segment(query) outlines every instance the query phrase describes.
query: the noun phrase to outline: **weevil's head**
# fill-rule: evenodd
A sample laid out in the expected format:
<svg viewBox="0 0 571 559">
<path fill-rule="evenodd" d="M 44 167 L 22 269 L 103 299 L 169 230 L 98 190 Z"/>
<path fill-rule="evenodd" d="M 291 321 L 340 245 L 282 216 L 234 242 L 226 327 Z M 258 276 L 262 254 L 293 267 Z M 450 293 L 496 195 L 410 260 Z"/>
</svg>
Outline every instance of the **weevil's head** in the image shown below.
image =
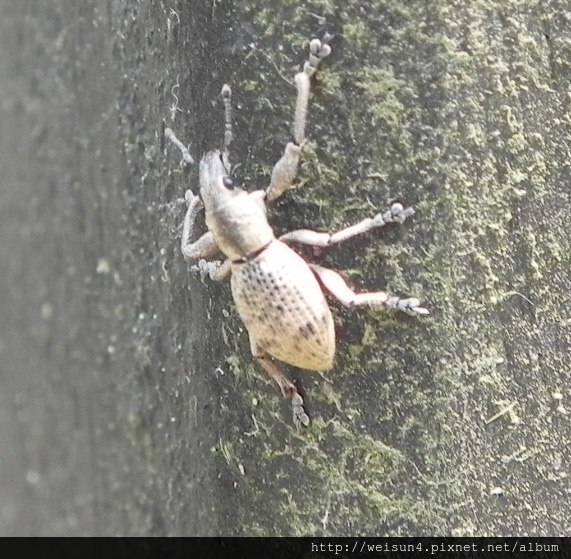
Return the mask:
<svg viewBox="0 0 571 559">
<path fill-rule="evenodd" d="M 237 186 L 230 172 L 230 165 L 225 153 L 218 151 L 213 151 L 207 153 L 202 159 L 199 166 L 200 194 L 205 210 L 206 223 L 221 251 L 232 260 L 240 260 L 258 251 L 268 244 L 275 237 L 267 221 L 265 205 L 262 191 L 252 194 Z"/>
<path fill-rule="evenodd" d="M 206 153 L 200 162 L 199 167 L 200 196 L 207 211 L 212 210 L 217 206 L 225 203 L 229 200 L 238 196 L 245 194 L 244 190 L 236 186 L 234 179 L 231 174 L 231 167 L 226 154 L 216 150 Z"/>
</svg>

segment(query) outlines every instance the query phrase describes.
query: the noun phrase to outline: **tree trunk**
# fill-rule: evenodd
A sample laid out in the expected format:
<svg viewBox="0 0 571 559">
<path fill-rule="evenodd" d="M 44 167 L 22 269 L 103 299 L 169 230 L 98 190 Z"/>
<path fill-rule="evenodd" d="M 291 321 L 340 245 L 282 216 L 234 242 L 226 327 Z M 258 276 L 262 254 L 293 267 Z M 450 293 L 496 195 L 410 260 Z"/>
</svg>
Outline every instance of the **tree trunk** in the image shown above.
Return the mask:
<svg viewBox="0 0 571 559">
<path fill-rule="evenodd" d="M 99 2 L 2 0 L 0 78 L 1 99 L 0 286 L 3 301 L 0 340 L 0 446 L 5 449 L 0 467 L 1 534 L 288 535 L 552 535 L 569 533 L 570 345 L 569 315 L 571 74 L 571 12 L 565 2 L 418 2 L 299 1 L 118 1 Z M 416 208 L 413 219 L 333 249 L 315 260 L 340 271 L 361 292 L 387 287 L 396 294 L 418 296 L 433 312 L 425 321 L 378 310 L 336 310 L 339 341 L 335 368 L 325 376 L 291 370 L 304 389 L 313 425 L 300 434 L 292 428 L 288 404 L 252 361 L 246 332 L 237 316 L 227 284 L 204 283 L 190 273 L 179 252 L 183 190 L 197 187 L 197 176 L 162 139 L 165 124 L 175 129 L 195 157 L 220 146 L 224 124 L 219 89 L 228 82 L 234 91 L 235 139 L 231 149 L 238 176 L 251 188 L 263 188 L 289 137 L 295 94 L 293 74 L 306 57 L 308 39 L 332 31 L 332 54 L 320 67 L 314 85 L 298 189 L 270 210 L 276 232 L 304 227 L 333 231 L 384 210 L 395 198 Z"/>
</svg>

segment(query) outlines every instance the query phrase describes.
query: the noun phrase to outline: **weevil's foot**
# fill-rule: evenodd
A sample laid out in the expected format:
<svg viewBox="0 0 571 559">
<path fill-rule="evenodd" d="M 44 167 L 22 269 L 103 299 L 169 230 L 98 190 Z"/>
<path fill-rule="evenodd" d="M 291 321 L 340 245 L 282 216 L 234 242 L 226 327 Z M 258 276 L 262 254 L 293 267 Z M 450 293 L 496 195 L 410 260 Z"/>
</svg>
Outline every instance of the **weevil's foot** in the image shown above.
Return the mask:
<svg viewBox="0 0 571 559">
<path fill-rule="evenodd" d="M 310 57 L 313 56 L 319 59 L 317 62 L 326 57 L 331 53 L 331 48 L 328 43 L 333 37 L 326 33 L 322 40 L 315 38 L 310 41 Z"/>
<path fill-rule="evenodd" d="M 372 219 L 375 226 L 381 226 L 390 223 L 398 223 L 402 224 L 406 219 L 415 213 L 412 207 L 405 208 L 401 203 L 395 202 L 397 203 L 392 204 L 391 208 L 382 214 L 379 214 Z"/>
<path fill-rule="evenodd" d="M 304 65 L 304 72 L 310 77 L 314 74 L 320 62 L 331 53 L 331 48 L 327 41 L 331 40 L 331 36 L 326 35 L 322 41 L 316 38 L 310 41 L 310 51 L 309 58 Z"/>
<path fill-rule="evenodd" d="M 213 261 L 207 261 L 204 259 L 200 259 L 198 263 L 190 267 L 190 271 L 196 273 L 200 273 L 203 282 L 207 275 L 211 277 L 214 273 L 222 264 L 222 262 L 217 260 Z"/>
<path fill-rule="evenodd" d="M 310 419 L 305 410 L 303 406 L 303 398 L 296 392 L 294 392 L 291 397 L 293 413 L 293 422 L 295 426 L 298 431 L 303 427 L 307 427 L 310 423 Z"/>
<path fill-rule="evenodd" d="M 394 308 L 412 316 L 425 316 L 430 314 L 429 310 L 425 308 L 420 306 L 420 301 L 415 298 L 409 298 L 403 299 L 396 297 L 392 297 L 386 302 L 390 307 Z"/>
</svg>

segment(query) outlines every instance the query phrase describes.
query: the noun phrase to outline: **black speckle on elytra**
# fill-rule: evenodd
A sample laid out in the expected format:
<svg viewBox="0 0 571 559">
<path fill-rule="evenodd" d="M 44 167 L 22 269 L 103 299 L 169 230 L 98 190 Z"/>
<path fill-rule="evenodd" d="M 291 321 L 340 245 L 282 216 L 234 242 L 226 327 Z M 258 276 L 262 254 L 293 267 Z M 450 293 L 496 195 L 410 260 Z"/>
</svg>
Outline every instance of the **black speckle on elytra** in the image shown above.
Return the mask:
<svg viewBox="0 0 571 559">
<path fill-rule="evenodd" d="M 272 347 L 273 344 L 271 340 L 265 338 L 260 340 L 259 341 L 260 348 L 261 347 L 266 349 Z"/>
<path fill-rule="evenodd" d="M 316 329 L 312 323 L 309 322 L 304 325 L 300 327 L 299 328 L 299 332 L 304 336 L 309 335 L 313 335 L 316 333 Z"/>
</svg>

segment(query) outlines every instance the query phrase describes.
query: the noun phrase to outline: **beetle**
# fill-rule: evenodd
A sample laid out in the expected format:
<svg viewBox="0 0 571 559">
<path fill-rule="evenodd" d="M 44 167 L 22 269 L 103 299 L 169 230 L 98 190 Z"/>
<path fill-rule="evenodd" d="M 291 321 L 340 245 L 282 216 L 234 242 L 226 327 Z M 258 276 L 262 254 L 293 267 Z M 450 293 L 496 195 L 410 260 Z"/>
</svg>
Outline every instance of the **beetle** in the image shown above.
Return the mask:
<svg viewBox="0 0 571 559">
<path fill-rule="evenodd" d="M 276 238 L 267 220 L 265 203 L 271 203 L 292 188 L 305 139 L 305 127 L 310 91 L 310 80 L 321 61 L 329 55 L 331 35 L 326 34 L 323 40 L 313 39 L 309 45 L 309 55 L 301 71 L 295 75 L 297 94 L 292 140 L 287 144 L 283 155 L 273 168 L 268 189 L 251 192 L 237 186 L 232 176 L 228 151 L 232 138 L 231 107 L 231 89 L 227 84 L 222 87 L 221 94 L 225 107 L 225 129 L 223 149 L 206 152 L 199 164 L 199 195 L 187 190 L 184 197 L 188 205 L 183 227 L 181 247 L 186 262 L 199 262 L 190 269 L 219 282 L 231 274 L 231 289 L 238 312 L 248 332 L 252 355 L 280 388 L 284 398 L 291 398 L 294 424 L 298 428 L 309 425 L 310 420 L 304 408 L 302 397 L 277 362 L 283 362 L 306 370 L 327 371 L 332 367 L 335 354 L 335 335 L 333 318 L 324 294 L 324 289 L 348 307 L 387 306 L 418 317 L 429 314 L 416 298 L 400 298 L 381 291 L 370 293 L 355 293 L 338 273 L 321 266 L 307 262 L 290 247 L 290 242 L 325 248 L 389 223 L 403 223 L 415 210 L 394 202 L 389 210 L 332 234 L 304 229 L 290 232 Z M 181 151 L 184 161 L 195 163 L 188 150 L 170 128 L 165 128 L 165 137 Z M 208 232 L 193 242 L 196 219 L 203 209 Z M 205 260 L 220 253 L 225 256 L 225 262 Z"/>
</svg>

